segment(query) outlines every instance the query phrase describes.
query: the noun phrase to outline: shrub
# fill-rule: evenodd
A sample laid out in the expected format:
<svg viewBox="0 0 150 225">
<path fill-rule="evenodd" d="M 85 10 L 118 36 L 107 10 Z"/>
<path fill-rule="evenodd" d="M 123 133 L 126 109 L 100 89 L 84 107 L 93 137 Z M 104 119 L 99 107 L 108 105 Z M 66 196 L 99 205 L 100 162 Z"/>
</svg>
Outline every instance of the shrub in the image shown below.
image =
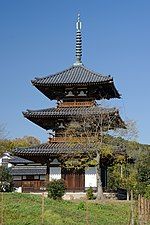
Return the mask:
<svg viewBox="0 0 150 225">
<path fill-rule="evenodd" d="M 91 200 L 94 199 L 93 188 L 90 186 L 87 190 L 86 194 L 87 198 L 87 199 Z"/>
<path fill-rule="evenodd" d="M 48 193 L 48 197 L 54 199 L 61 199 L 62 197 L 65 193 L 65 188 L 66 190 L 64 180 L 60 179 L 57 180 L 54 180 L 50 181 L 47 187 Z"/>
</svg>

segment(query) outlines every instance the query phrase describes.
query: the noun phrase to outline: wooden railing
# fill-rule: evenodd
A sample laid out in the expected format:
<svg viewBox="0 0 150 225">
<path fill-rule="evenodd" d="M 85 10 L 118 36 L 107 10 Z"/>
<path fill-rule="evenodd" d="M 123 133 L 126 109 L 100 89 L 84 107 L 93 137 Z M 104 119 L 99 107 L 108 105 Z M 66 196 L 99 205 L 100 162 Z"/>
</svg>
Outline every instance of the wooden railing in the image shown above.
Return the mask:
<svg viewBox="0 0 150 225">
<path fill-rule="evenodd" d="M 48 140 L 49 143 L 61 143 L 65 142 L 80 143 L 86 142 L 89 140 L 87 139 L 92 139 L 93 141 L 93 137 L 55 137 L 51 138 L 51 136 Z"/>
<path fill-rule="evenodd" d="M 88 107 L 96 105 L 95 104 L 95 102 L 93 101 L 87 101 L 81 102 L 77 102 L 73 101 L 75 102 L 62 102 L 58 104 L 58 107 L 61 107 L 59 108 L 64 107 L 78 107 L 87 106 Z"/>
<path fill-rule="evenodd" d="M 82 137 L 70 137 L 72 138 L 66 137 L 52 137 L 54 138 L 49 138 L 49 142 L 52 143 L 56 143 L 59 142 L 57 143 L 68 142 L 80 142 L 81 138 Z"/>
</svg>

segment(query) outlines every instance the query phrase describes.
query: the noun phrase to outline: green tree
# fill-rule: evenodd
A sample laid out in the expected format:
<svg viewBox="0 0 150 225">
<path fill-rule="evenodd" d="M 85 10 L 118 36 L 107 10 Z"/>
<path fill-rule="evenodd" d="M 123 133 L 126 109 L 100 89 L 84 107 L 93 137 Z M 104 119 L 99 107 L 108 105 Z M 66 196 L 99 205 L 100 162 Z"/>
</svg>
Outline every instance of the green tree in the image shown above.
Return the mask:
<svg viewBox="0 0 150 225">
<path fill-rule="evenodd" d="M 67 154 L 63 156 L 64 164 L 65 167 L 70 168 L 78 169 L 87 167 L 91 166 L 95 166 L 96 168 L 97 184 L 97 199 L 103 199 L 103 193 L 101 177 L 101 167 L 104 159 L 108 160 L 113 157 L 113 153 L 114 149 L 106 140 L 107 140 L 106 135 L 110 129 L 114 129 L 118 124 L 116 124 L 116 115 L 111 115 L 108 110 L 108 112 L 107 113 L 102 110 L 102 112 L 95 116 L 93 115 L 85 115 L 79 118 L 78 118 L 73 122 L 68 125 L 66 132 L 68 143 L 68 145 L 76 145 L 77 142 L 79 145 L 78 149 L 74 152 Z M 123 123 L 122 126 L 124 125 Z"/>
<path fill-rule="evenodd" d="M 10 140 L 4 139 L 0 139 L 0 156 L 2 156 L 4 152 L 9 151 L 11 151 L 12 147 L 12 142 Z"/>
<path fill-rule="evenodd" d="M 22 138 L 17 138 L 12 140 L 12 148 L 21 147 L 27 147 L 39 145 L 40 143 L 39 139 L 36 138 L 31 136 L 25 136 Z"/>
<path fill-rule="evenodd" d="M 37 138 L 30 136 L 26 136 L 22 138 L 10 139 L 0 139 L 0 156 L 5 152 L 7 151 L 10 152 L 15 148 L 20 147 L 26 147 L 35 146 L 40 144 L 40 142 Z"/>
<path fill-rule="evenodd" d="M 141 154 L 138 158 L 136 162 L 137 174 L 137 183 L 138 181 L 137 188 L 137 192 L 144 195 L 145 194 L 147 189 L 150 184 L 150 146 L 144 146 L 143 150 Z M 141 149 L 141 146 L 140 147 Z"/>
<path fill-rule="evenodd" d="M 13 179 L 11 174 L 10 173 L 9 169 L 3 166 L 0 166 L 0 191 L 3 192 L 8 192 L 13 191 Z"/>
<path fill-rule="evenodd" d="M 109 168 L 108 173 L 108 184 L 109 188 L 115 190 L 119 187 L 124 188 L 128 190 L 133 190 L 136 197 L 139 193 L 143 195 L 146 193 L 147 187 L 150 183 L 150 146 L 141 144 L 135 141 L 130 141 L 119 137 L 113 138 L 108 137 L 111 139 L 110 142 L 116 142 L 118 145 L 122 143 L 122 146 L 124 146 L 126 150 L 127 156 L 127 160 L 117 159 L 116 160 L 114 165 Z"/>
</svg>

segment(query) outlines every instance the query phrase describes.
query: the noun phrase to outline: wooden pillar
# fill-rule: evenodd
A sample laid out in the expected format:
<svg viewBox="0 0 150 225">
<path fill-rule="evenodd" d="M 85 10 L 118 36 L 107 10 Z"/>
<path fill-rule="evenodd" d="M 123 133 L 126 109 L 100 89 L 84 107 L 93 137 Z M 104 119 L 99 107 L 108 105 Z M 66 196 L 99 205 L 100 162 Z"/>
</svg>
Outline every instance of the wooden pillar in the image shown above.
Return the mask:
<svg viewBox="0 0 150 225">
<path fill-rule="evenodd" d="M 145 224 L 144 223 L 144 199 L 145 198 L 141 197 L 141 225 Z"/>
<path fill-rule="evenodd" d="M 107 166 L 105 166 L 105 189 L 107 189 Z"/>
<path fill-rule="evenodd" d="M 50 169 L 49 163 L 47 163 L 47 167 L 46 176 L 46 181 L 48 184 L 49 181 Z"/>
<path fill-rule="evenodd" d="M 102 166 L 101 169 L 101 174 L 102 184 L 103 188 L 105 188 L 106 190 L 107 186 L 107 166 Z"/>
<path fill-rule="evenodd" d="M 134 208 L 133 195 L 133 190 L 131 190 L 131 222 L 130 220 L 131 225 L 134 225 Z"/>
</svg>

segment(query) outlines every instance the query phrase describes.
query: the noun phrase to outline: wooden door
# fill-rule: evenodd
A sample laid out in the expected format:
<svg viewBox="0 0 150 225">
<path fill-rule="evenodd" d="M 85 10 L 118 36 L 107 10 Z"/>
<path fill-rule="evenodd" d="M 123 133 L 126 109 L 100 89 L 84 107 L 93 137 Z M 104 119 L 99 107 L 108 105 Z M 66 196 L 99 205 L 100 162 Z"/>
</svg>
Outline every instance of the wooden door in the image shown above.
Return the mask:
<svg viewBox="0 0 150 225">
<path fill-rule="evenodd" d="M 71 170 L 63 169 L 62 172 L 62 177 L 65 181 L 66 187 L 68 192 L 69 191 L 84 191 L 85 187 L 85 174 L 83 170 Z"/>
<path fill-rule="evenodd" d="M 22 181 L 22 191 L 25 192 L 29 192 L 34 190 L 34 186 L 32 182 L 33 181 Z"/>
</svg>

